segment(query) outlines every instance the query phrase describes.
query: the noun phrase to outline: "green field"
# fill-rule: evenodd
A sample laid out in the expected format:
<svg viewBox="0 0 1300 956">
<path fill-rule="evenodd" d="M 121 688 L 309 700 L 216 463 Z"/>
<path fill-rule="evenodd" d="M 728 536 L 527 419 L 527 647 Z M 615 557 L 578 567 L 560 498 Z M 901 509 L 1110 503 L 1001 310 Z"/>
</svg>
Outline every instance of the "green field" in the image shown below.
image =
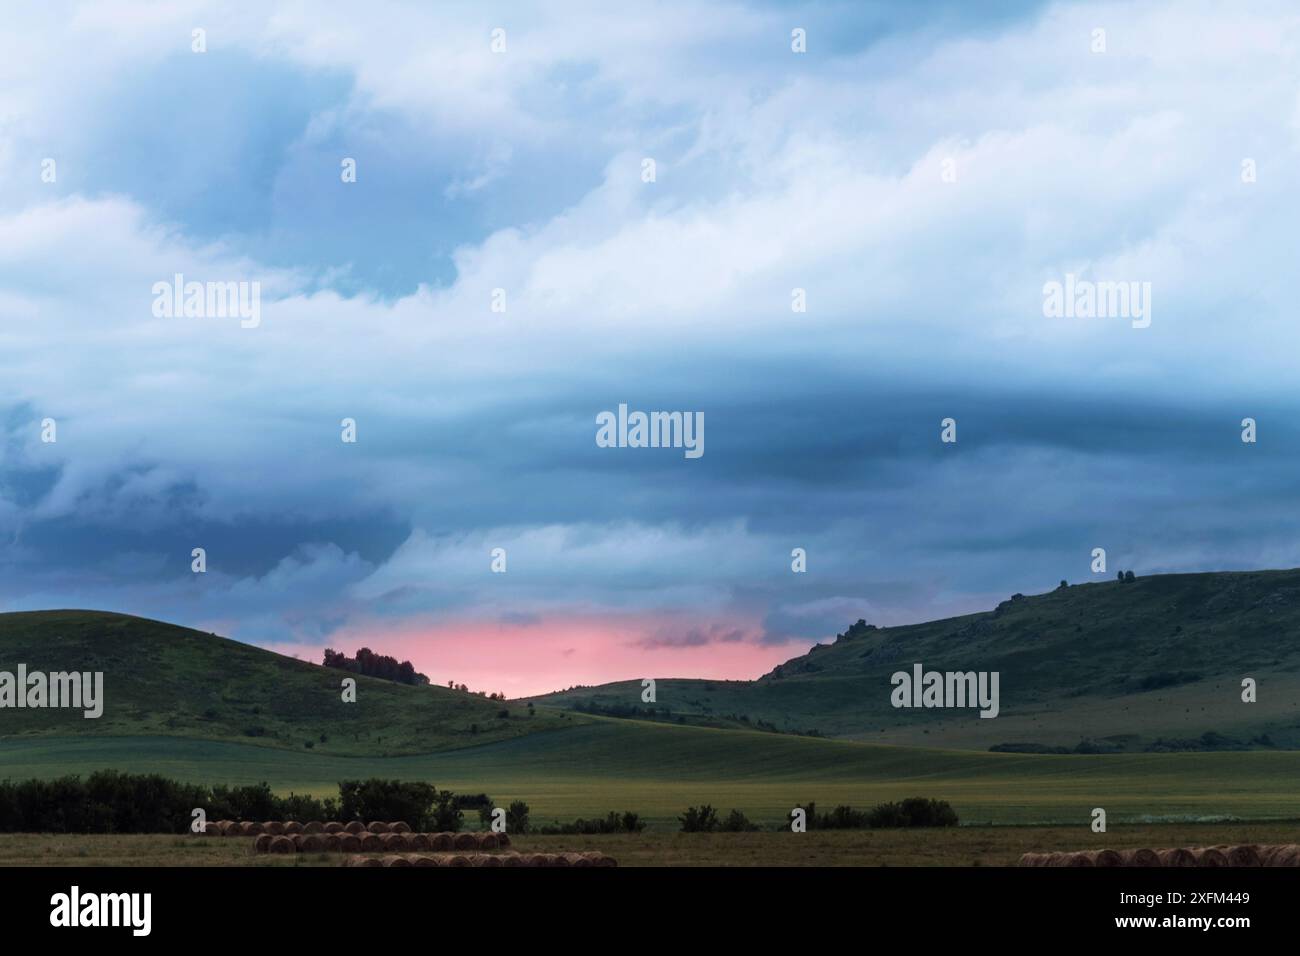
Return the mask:
<svg viewBox="0 0 1300 956">
<path fill-rule="evenodd" d="M 285 751 L 233 743 L 172 738 L 52 738 L 0 740 L 0 765 L 6 778 L 47 777 L 108 767 L 158 773 L 196 783 L 270 783 L 276 790 L 330 795 L 340 779 L 374 776 L 426 780 L 459 792 L 486 792 L 499 802 L 521 798 L 531 805 L 535 822 L 601 815 L 610 809 L 638 811 L 657 829 L 676 829 L 675 819 L 688 805 L 710 803 L 724 811 L 740 808 L 756 821 L 776 826 L 799 801 L 814 800 L 826 808 L 840 803 L 861 807 L 912 795 L 949 800 L 966 824 L 1086 823 L 1093 807 L 1105 807 L 1112 824 L 1157 820 L 1240 819 L 1300 819 L 1300 753 L 1278 752 L 1048 756 L 925 750 L 768 734 L 602 719 L 580 726 L 487 745 L 432 754 L 395 757 L 345 757 Z"/>
</svg>

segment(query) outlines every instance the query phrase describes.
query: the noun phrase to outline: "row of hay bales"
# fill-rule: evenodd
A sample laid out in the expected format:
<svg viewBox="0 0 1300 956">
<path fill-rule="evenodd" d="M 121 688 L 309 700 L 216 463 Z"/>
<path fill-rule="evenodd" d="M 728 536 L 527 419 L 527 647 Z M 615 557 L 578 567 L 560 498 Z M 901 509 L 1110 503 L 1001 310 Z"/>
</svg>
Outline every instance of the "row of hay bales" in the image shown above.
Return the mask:
<svg viewBox="0 0 1300 956">
<path fill-rule="evenodd" d="M 252 849 L 257 853 L 380 853 L 397 854 L 415 851 L 443 852 L 456 851 L 483 852 L 509 847 L 510 843 L 509 835 L 489 832 L 391 833 L 377 833 L 365 832 L 360 834 L 346 833 L 299 833 L 273 836 L 264 832 L 256 837 Z"/>
<path fill-rule="evenodd" d="M 1204 848 L 1141 849 L 1040 853 L 1024 853 L 1018 865 L 1032 867 L 1279 867 L 1300 866 L 1300 846 L 1289 844 L 1276 845 L 1259 845 L 1219 846 Z"/>
<path fill-rule="evenodd" d="M 482 853 L 470 854 L 448 853 L 410 854 L 389 854 L 381 856 L 349 856 L 345 861 L 344 866 L 379 867 L 613 867 L 618 865 L 613 858 L 598 852 L 545 854 L 541 853 L 523 854 L 511 851 L 503 853 Z"/>
<path fill-rule="evenodd" d="M 206 823 L 205 834 L 212 836 L 256 836 L 264 834 L 274 836 L 304 834 L 343 834 L 360 835 L 367 834 L 410 833 L 413 829 L 405 822 L 388 822 L 376 821 L 366 824 L 359 821 L 353 821 L 349 823 L 312 821 L 305 823 L 294 821 L 274 821 L 258 822 L 221 820 Z"/>
</svg>

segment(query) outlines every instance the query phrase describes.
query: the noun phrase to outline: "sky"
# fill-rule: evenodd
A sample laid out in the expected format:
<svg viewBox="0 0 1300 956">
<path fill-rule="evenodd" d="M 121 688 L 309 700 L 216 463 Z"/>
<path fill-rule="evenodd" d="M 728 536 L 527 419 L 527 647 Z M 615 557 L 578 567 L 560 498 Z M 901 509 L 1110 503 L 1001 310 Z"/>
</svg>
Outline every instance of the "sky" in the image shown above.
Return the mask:
<svg viewBox="0 0 1300 956">
<path fill-rule="evenodd" d="M 602 681 L 656 677 L 754 678 L 861 619 L 888 626 L 986 609 L 1013 593 L 1136 573 L 1291 567 L 1300 564 L 1295 465 L 1300 450 L 1295 222 L 1300 221 L 1300 10 L 1287 3 L 654 3 L 108 3 L 16 3 L 0 36 L 0 611 L 88 607 L 161 618 L 309 659 L 362 646 L 410 660 L 434 680 L 518 696 Z M 598 445 L 597 416 L 620 407 L 704 416 L 704 452 Z M 155 286 L 183 281 L 258 284 L 258 316 L 160 314 Z M 1045 287 L 1068 279 L 1145 289 L 1146 315 L 1048 315 Z"/>
</svg>

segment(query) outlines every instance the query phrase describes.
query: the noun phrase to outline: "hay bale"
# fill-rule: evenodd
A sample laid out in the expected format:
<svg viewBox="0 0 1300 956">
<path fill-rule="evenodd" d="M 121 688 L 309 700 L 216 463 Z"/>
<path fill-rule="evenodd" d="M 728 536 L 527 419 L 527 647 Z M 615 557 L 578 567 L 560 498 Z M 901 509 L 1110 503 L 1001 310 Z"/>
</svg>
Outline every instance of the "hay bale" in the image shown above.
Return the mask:
<svg viewBox="0 0 1300 956">
<path fill-rule="evenodd" d="M 409 848 L 407 838 L 404 834 L 390 833 L 378 834 L 380 840 L 386 852 L 393 853 L 399 853 L 404 852 Z"/>
<path fill-rule="evenodd" d="M 354 834 L 348 833 L 338 834 L 340 852 L 349 853 L 358 853 L 362 851 L 362 842 L 361 838 Z"/>
<path fill-rule="evenodd" d="M 410 849 L 414 851 L 428 851 L 432 849 L 430 835 L 421 833 L 411 833 L 404 835 Z"/>
<path fill-rule="evenodd" d="M 268 821 L 263 824 L 263 832 L 276 836 L 285 835 L 284 823 L 277 821 Z"/>
<path fill-rule="evenodd" d="M 362 856 L 350 856 L 344 864 L 349 866 L 372 867 L 379 867 L 384 865 L 378 857 Z"/>
<path fill-rule="evenodd" d="M 1259 846 L 1254 845 L 1229 846 L 1225 851 L 1229 866 L 1236 867 L 1258 867 L 1262 865 Z"/>
<path fill-rule="evenodd" d="M 390 832 L 397 833 L 412 833 L 412 828 L 405 822 L 403 821 L 389 822 Z"/>
<path fill-rule="evenodd" d="M 246 836 L 256 836 L 263 833 L 263 829 L 262 824 L 255 822 L 244 822 L 240 824 L 241 835 Z"/>
<path fill-rule="evenodd" d="M 323 828 L 325 833 L 330 834 L 340 834 L 346 831 L 342 823 L 336 821 L 332 821 L 324 824 Z"/>
<path fill-rule="evenodd" d="M 370 833 L 366 833 L 359 836 L 361 852 L 379 852 L 383 850 L 383 844 L 379 835 Z"/>
<path fill-rule="evenodd" d="M 319 821 L 311 821 L 304 824 L 302 832 L 305 834 L 320 834 L 324 832 L 324 824 Z"/>
<path fill-rule="evenodd" d="M 300 852 L 311 853 L 320 853 L 325 852 L 326 848 L 324 835 L 317 833 L 304 833 L 296 836 L 300 841 L 297 845 Z"/>
<path fill-rule="evenodd" d="M 509 835 L 505 832 L 497 833 L 498 847 L 503 849 L 508 847 L 512 844 Z"/>
<path fill-rule="evenodd" d="M 1188 850 L 1183 848 L 1157 850 L 1161 867 L 1190 867 L 1198 865 L 1195 856 Z"/>
<path fill-rule="evenodd" d="M 1062 867 L 1067 866 L 1072 854 L 1059 851 L 1053 851 L 1047 855 L 1047 859 L 1043 865 L 1049 867 Z"/>
<path fill-rule="evenodd" d="M 1120 853 L 1112 849 L 1104 848 L 1094 853 L 1093 858 L 1094 865 L 1098 867 L 1119 867 L 1124 865 L 1124 860 Z"/>
<path fill-rule="evenodd" d="M 373 821 L 368 824 L 366 828 L 370 833 L 377 834 L 391 833 L 389 823 L 380 821 Z"/>
<path fill-rule="evenodd" d="M 284 834 L 289 835 L 300 834 L 304 832 L 304 829 L 302 824 L 296 821 L 286 821 L 284 824 Z"/>
<path fill-rule="evenodd" d="M 359 835 L 367 831 L 364 824 L 359 821 L 350 821 L 344 828 L 346 832 L 350 834 Z"/>
<path fill-rule="evenodd" d="M 499 858 L 503 867 L 519 867 L 526 866 L 526 863 L 521 855 L 515 852 L 499 853 Z"/>
<path fill-rule="evenodd" d="M 1025 867 L 1040 867 L 1045 866 L 1049 858 L 1048 854 L 1032 852 L 1025 852 L 1020 858 L 1018 862 L 1018 866 Z"/>
<path fill-rule="evenodd" d="M 324 844 L 324 852 L 341 852 L 343 835 L 336 833 L 325 833 L 320 836 Z"/>
<path fill-rule="evenodd" d="M 217 821 L 216 826 L 221 836 L 234 836 L 241 835 L 242 831 L 239 823 L 227 820 Z"/>
<path fill-rule="evenodd" d="M 480 853 L 473 856 L 473 865 L 480 867 L 502 867 L 502 861 L 498 855 L 489 853 Z"/>
<path fill-rule="evenodd" d="M 390 854 L 383 857 L 383 862 L 385 867 L 408 867 L 412 866 L 412 862 L 403 855 Z"/>
<path fill-rule="evenodd" d="M 589 867 L 593 864 L 587 854 L 576 852 L 566 852 L 561 855 L 570 867 Z"/>
<path fill-rule="evenodd" d="M 222 821 L 207 821 L 202 832 L 202 835 L 219 837 L 223 835 Z"/>
<path fill-rule="evenodd" d="M 1196 865 L 1200 867 L 1211 867 L 1220 868 L 1229 866 L 1229 862 L 1225 853 L 1217 848 L 1197 848 L 1191 851 L 1196 861 Z"/>
<path fill-rule="evenodd" d="M 454 841 L 455 835 L 447 832 L 441 832 L 429 835 L 430 845 L 430 849 L 435 851 L 442 852 L 453 850 L 455 845 Z"/>
<path fill-rule="evenodd" d="M 274 854 L 287 854 L 295 852 L 295 847 L 291 838 L 283 835 L 273 836 L 267 852 Z"/>
<path fill-rule="evenodd" d="M 271 843 L 274 838 L 270 834 L 262 833 L 256 837 L 253 846 L 254 852 L 264 854 L 269 852 Z"/>
<path fill-rule="evenodd" d="M 547 867 L 551 865 L 551 855 L 540 853 L 534 853 L 526 855 L 527 865 L 531 867 Z"/>
<path fill-rule="evenodd" d="M 435 858 L 427 854 L 418 854 L 412 857 L 414 867 L 436 867 L 438 864 Z"/>
<path fill-rule="evenodd" d="M 498 846 L 497 834 L 490 832 L 475 833 L 478 849 L 483 850 L 495 850 Z"/>
<path fill-rule="evenodd" d="M 548 854 L 548 862 L 546 865 L 553 867 L 569 867 L 572 865 L 566 854 Z"/>
<path fill-rule="evenodd" d="M 1271 847 L 1269 853 L 1263 857 L 1263 865 L 1270 867 L 1291 867 L 1300 866 L 1300 846 L 1287 844 Z"/>
<path fill-rule="evenodd" d="M 453 847 L 457 850 L 476 850 L 479 846 L 476 834 L 467 832 L 455 834 L 453 841 Z"/>
<path fill-rule="evenodd" d="M 1090 867 L 1095 866 L 1095 855 L 1094 851 L 1080 851 L 1070 854 L 1065 865 L 1069 867 Z"/>
<path fill-rule="evenodd" d="M 601 853 L 593 853 L 588 855 L 594 857 L 593 862 L 593 866 L 608 868 L 617 867 L 617 863 L 616 859 L 605 854 Z"/>
<path fill-rule="evenodd" d="M 1160 856 L 1154 850 L 1147 848 L 1141 848 L 1122 851 L 1121 856 L 1123 861 L 1122 865 L 1126 867 L 1139 867 L 1148 868 L 1161 866 Z"/>
<path fill-rule="evenodd" d="M 473 865 L 470 856 L 459 853 L 452 853 L 444 855 L 441 859 L 441 865 L 455 867 L 468 867 Z"/>
</svg>

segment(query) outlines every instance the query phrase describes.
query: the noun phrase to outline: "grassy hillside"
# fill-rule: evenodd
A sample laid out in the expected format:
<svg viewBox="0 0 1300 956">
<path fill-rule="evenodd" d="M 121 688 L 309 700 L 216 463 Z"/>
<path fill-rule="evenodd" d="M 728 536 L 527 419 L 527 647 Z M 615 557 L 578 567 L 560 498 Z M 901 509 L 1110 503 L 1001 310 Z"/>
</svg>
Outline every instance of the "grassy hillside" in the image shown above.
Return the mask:
<svg viewBox="0 0 1300 956">
<path fill-rule="evenodd" d="M 383 755 L 426 752 L 496 741 L 567 726 L 576 720 L 541 709 L 532 717 L 526 708 L 437 687 L 414 687 L 335 671 L 199 631 L 123 615 L 81 610 L 0 614 L 0 671 L 14 672 L 21 662 L 31 671 L 104 671 L 104 713 L 99 719 L 84 719 L 80 710 L 0 709 L 0 737 L 164 735 L 229 741 L 328 755 Z M 341 679 L 357 677 L 357 702 L 341 701 Z"/>
<path fill-rule="evenodd" d="M 689 721 L 745 718 L 787 730 L 887 743 L 986 749 L 1001 743 L 1075 747 L 1085 740 L 1100 749 L 1135 752 L 1151 748 L 1300 747 L 1300 570 L 1169 575 L 1072 586 L 1040 595 L 1009 600 L 988 612 L 904 627 L 851 629 L 832 644 L 821 645 L 755 681 L 658 680 L 657 706 Z M 974 711 L 894 709 L 890 704 L 890 675 L 917 662 L 936 670 L 999 671 L 1002 713 L 995 719 L 979 719 Z M 538 702 L 608 711 L 640 705 L 640 682 L 627 682 L 539 697 Z M 1259 682 L 1258 703 L 1246 704 L 1240 700 L 1240 680 L 1247 675 Z"/>
<path fill-rule="evenodd" d="M 336 756 L 304 751 L 277 751 L 243 744 L 175 738 L 33 738 L 0 740 L 0 766 L 7 778 L 48 777 L 106 767 L 158 772 L 191 782 L 269 783 L 278 790 L 333 795 L 339 779 L 374 775 L 428 781 L 462 792 L 487 792 L 499 802 L 522 798 L 532 806 L 534 822 L 598 815 L 611 809 L 639 811 L 658 829 L 676 829 L 675 818 L 689 805 L 707 802 L 726 811 L 734 807 L 769 825 L 782 821 L 794 803 L 811 799 L 826 807 L 841 803 L 862 807 L 915 794 L 950 800 L 965 823 L 1065 823 L 1086 832 L 1093 807 L 1105 807 L 1111 823 L 1210 818 L 1300 819 L 1300 752 L 1266 752 L 1049 756 L 913 749 L 769 734 L 647 724 L 629 720 L 595 720 L 567 729 L 434 754 L 382 758 Z"/>
</svg>

